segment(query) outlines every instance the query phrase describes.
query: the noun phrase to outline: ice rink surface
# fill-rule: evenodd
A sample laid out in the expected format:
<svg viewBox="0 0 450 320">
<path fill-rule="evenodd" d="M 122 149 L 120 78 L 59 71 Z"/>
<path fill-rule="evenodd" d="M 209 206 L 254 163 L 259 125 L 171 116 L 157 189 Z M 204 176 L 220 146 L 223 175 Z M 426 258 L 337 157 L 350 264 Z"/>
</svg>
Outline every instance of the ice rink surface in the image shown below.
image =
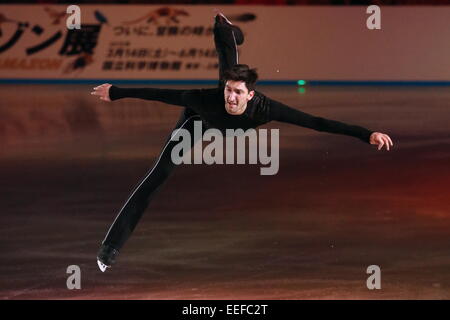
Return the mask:
<svg viewBox="0 0 450 320">
<path fill-rule="evenodd" d="M 391 151 L 381 151 L 355 138 L 324 133 L 283 123 L 272 122 L 263 128 L 280 128 L 280 167 L 277 175 L 261 177 L 258 165 L 185 165 L 179 167 L 156 195 L 133 234 L 121 251 L 116 265 L 105 273 L 99 271 L 96 262 L 98 248 L 115 217 L 134 186 L 151 167 L 176 121 L 181 108 L 129 98 L 109 103 L 98 100 L 89 94 L 93 85 L 2 85 L 0 109 L 0 248 L 0 299 L 371 299 L 450 299 L 450 92 L 448 87 L 307 87 L 301 90 L 294 86 L 260 86 L 259 90 L 270 97 L 308 113 L 353 124 L 389 134 L 395 143 Z M 71 264 L 81 267 L 81 290 L 68 290 L 66 270 Z M 368 290 L 366 268 L 377 264 L 381 269 L 381 290 Z"/>
</svg>

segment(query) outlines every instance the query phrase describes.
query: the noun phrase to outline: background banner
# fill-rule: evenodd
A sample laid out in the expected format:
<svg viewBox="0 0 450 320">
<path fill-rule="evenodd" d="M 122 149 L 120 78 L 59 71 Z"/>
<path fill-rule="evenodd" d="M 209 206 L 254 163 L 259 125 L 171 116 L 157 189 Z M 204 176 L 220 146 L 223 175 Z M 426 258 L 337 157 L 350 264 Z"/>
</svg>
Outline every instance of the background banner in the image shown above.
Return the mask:
<svg viewBox="0 0 450 320">
<path fill-rule="evenodd" d="M 381 30 L 369 30 L 365 24 L 369 17 L 364 6 L 340 7 L 323 6 L 311 7 L 300 6 L 290 7 L 254 6 L 120 5 L 80 5 L 82 30 L 69 30 L 66 26 L 68 5 L 0 5 L 0 79 L 120 79 L 213 80 L 217 78 L 217 57 L 214 47 L 212 30 L 214 11 L 217 7 L 245 32 L 245 44 L 239 47 L 240 62 L 257 68 L 262 80 L 334 80 L 443 81 L 450 81 L 450 7 L 381 7 Z M 421 24 L 413 24 L 408 22 L 420 20 Z"/>
</svg>

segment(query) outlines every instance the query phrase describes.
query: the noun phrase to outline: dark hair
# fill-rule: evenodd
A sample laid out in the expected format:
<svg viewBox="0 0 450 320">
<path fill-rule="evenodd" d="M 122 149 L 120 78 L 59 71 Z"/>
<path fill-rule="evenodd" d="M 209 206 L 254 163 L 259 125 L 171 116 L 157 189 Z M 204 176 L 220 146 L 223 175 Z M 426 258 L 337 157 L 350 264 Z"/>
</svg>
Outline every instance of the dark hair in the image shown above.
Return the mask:
<svg viewBox="0 0 450 320">
<path fill-rule="evenodd" d="M 249 91 L 255 90 L 255 84 L 258 78 L 258 73 L 257 75 L 256 69 L 250 69 L 248 65 L 244 64 L 236 64 L 232 68 L 225 71 L 223 77 L 223 83 L 225 84 L 227 80 L 237 81 L 241 81 L 245 82 L 246 86 Z"/>
</svg>

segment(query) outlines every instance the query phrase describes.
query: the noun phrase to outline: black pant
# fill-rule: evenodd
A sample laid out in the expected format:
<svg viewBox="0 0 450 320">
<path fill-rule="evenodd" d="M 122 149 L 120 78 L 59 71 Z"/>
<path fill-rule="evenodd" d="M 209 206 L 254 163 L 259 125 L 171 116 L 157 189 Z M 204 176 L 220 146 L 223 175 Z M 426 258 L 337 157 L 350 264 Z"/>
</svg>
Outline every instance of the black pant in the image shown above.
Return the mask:
<svg viewBox="0 0 450 320">
<path fill-rule="evenodd" d="M 109 230 L 102 244 L 111 246 L 119 251 L 130 236 L 149 204 L 150 201 L 157 191 L 172 172 L 175 166 L 172 161 L 171 156 L 172 149 L 179 142 L 172 139 L 172 134 L 170 134 L 161 153 L 152 168 L 135 188 L 120 211 Z M 238 28 L 216 19 L 214 27 L 214 40 L 219 60 L 219 85 L 222 85 L 221 81 L 224 71 L 238 63 L 238 56 L 236 38 L 236 32 L 241 32 Z M 194 121 L 201 121 L 200 116 L 190 109 L 185 108 L 173 131 L 182 128 L 188 130 L 193 138 L 194 136 Z M 197 142 L 192 140 L 191 148 Z"/>
</svg>

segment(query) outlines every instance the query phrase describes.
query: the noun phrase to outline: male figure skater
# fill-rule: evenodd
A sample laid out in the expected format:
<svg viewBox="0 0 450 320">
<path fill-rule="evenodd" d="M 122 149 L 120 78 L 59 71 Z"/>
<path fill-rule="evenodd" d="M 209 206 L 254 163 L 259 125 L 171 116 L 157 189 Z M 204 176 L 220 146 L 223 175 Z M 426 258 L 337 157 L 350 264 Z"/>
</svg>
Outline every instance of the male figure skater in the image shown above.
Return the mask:
<svg viewBox="0 0 450 320">
<path fill-rule="evenodd" d="M 244 129 L 255 128 L 273 120 L 289 123 L 321 131 L 352 136 L 360 139 L 367 143 L 377 145 L 379 150 L 384 147 L 388 150 L 393 144 L 389 136 L 382 133 L 370 131 L 362 127 L 313 116 L 289 107 L 279 102 L 273 100 L 255 90 L 255 84 L 258 76 L 255 70 L 243 64 L 238 64 L 238 55 L 237 46 L 243 43 L 244 37 L 240 29 L 232 24 L 225 16 L 219 13 L 215 16 L 214 33 L 214 39 L 219 61 L 219 87 L 211 89 L 197 89 L 187 90 L 144 88 L 121 88 L 108 84 L 104 84 L 94 88 L 91 94 L 99 96 L 103 101 L 112 101 L 123 98 L 136 98 L 160 101 L 169 104 L 184 107 L 182 114 L 174 130 L 187 129 L 193 138 L 194 121 L 201 121 L 205 129 L 216 128 L 225 133 L 225 129 Z M 169 135 L 165 145 L 155 164 L 136 187 L 118 214 L 101 245 L 97 258 L 99 268 L 103 272 L 114 263 L 119 252 L 124 244 L 131 234 L 148 205 L 151 197 L 168 177 L 176 165 L 171 160 L 171 150 L 178 142 Z M 197 142 L 192 140 L 191 147 Z"/>
</svg>

